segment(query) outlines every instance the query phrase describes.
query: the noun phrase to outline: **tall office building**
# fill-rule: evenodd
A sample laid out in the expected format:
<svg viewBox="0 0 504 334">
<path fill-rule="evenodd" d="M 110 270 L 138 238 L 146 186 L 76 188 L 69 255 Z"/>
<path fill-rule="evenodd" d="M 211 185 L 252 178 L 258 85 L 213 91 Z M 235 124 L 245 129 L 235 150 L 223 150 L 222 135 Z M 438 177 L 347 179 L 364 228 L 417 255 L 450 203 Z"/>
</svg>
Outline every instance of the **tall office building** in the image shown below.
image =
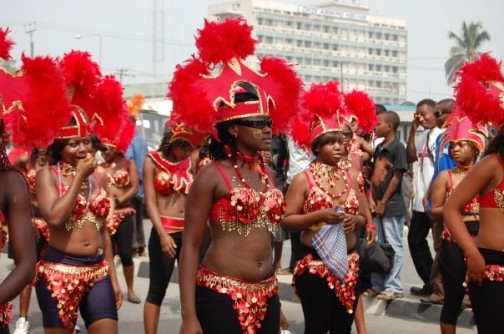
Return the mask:
<svg viewBox="0 0 504 334">
<path fill-rule="evenodd" d="M 296 65 L 298 72 L 306 83 L 317 82 L 324 82 L 334 79 L 340 81 L 343 91 L 357 89 L 366 91 L 377 103 L 400 104 L 406 100 L 407 89 L 406 78 L 407 56 L 407 32 L 404 20 L 392 18 L 370 15 L 370 8 L 364 5 L 341 2 L 337 0 L 308 6 L 268 0 L 237 0 L 209 6 L 209 16 L 221 19 L 228 17 L 241 16 L 254 26 L 255 37 L 260 41 L 258 56 L 276 56 L 284 58 Z"/>
</svg>

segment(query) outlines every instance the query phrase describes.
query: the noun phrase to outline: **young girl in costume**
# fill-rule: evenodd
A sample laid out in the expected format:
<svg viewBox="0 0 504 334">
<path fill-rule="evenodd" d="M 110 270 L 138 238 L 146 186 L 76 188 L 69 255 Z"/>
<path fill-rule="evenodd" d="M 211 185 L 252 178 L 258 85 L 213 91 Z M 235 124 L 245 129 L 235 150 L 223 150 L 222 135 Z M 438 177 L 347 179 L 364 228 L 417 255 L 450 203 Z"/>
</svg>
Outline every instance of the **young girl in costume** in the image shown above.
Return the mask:
<svg viewBox="0 0 504 334">
<path fill-rule="evenodd" d="M 192 184 L 196 170 L 197 162 L 192 152 L 205 139 L 201 134 L 195 133 L 181 123 L 178 123 L 166 131 L 158 151 L 150 152 L 144 162 L 143 177 L 147 211 L 153 225 L 148 245 L 150 270 L 148 294 L 144 308 L 144 323 L 145 333 L 153 334 L 157 333 L 159 320 L 160 308 L 173 272 L 175 261 L 179 261 L 182 248 L 182 236 L 184 228 L 184 215 L 187 195 Z"/>
<path fill-rule="evenodd" d="M 294 177 L 286 195 L 287 211 L 281 224 L 286 230 L 303 231 L 300 238 L 303 258 L 296 265 L 293 279 L 297 294 L 300 298 L 304 316 L 306 333 L 350 333 L 359 294 L 358 286 L 359 258 L 357 251 L 358 230 L 365 224 L 362 202 L 366 199 L 353 184 L 348 165 L 339 164 L 347 149 L 341 127 L 343 122 L 344 106 L 343 96 L 337 86 L 337 82 L 332 81 L 325 84 L 313 84 L 303 97 L 301 104 L 307 114 L 298 120 L 291 132 L 292 137 L 302 147 L 310 147 L 316 158 L 308 169 Z"/>
</svg>

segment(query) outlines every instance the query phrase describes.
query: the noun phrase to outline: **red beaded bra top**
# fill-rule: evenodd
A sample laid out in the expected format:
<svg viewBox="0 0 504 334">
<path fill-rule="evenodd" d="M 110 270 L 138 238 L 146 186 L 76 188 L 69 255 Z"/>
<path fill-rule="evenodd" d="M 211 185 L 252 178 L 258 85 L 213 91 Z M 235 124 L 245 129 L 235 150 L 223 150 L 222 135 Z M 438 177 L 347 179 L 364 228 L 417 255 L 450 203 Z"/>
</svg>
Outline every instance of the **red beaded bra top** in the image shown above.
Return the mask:
<svg viewBox="0 0 504 334">
<path fill-rule="evenodd" d="M 480 194 L 479 197 L 480 208 L 499 208 L 504 214 L 504 177 L 494 190 L 488 192 L 484 194 Z M 503 162 L 498 154 L 497 157 L 501 161 L 501 165 L 504 169 L 504 160 Z"/>
<path fill-rule="evenodd" d="M 131 182 L 129 170 L 129 162 L 126 158 L 124 161 L 124 168 L 122 168 L 118 170 L 113 171 L 113 174 L 111 174 L 107 173 L 108 182 L 109 186 L 114 186 L 118 188 L 123 188 L 128 186 L 132 183 Z M 115 166 L 115 163 L 114 163 L 110 166 L 113 170 Z"/>
<path fill-rule="evenodd" d="M 224 231 L 232 232 L 236 231 L 241 236 L 248 236 L 253 228 L 259 228 L 266 227 L 270 233 L 275 233 L 286 209 L 286 205 L 285 200 L 281 191 L 275 188 L 267 171 L 264 172 L 265 178 L 265 186 L 262 191 L 258 191 L 250 187 L 240 175 L 238 168 L 235 168 L 238 179 L 243 183 L 242 187 L 233 187 L 228 177 L 221 164 L 214 162 L 215 166 L 218 168 L 228 187 L 228 193 L 213 204 L 210 214 L 210 221 L 221 225 Z"/>
<path fill-rule="evenodd" d="M 178 192 L 182 194 L 187 195 L 192 184 L 193 180 L 193 176 L 191 172 L 192 164 L 189 157 L 181 161 L 174 163 L 163 158 L 161 153 L 157 151 L 152 151 L 148 155 L 159 170 L 159 171 L 154 178 L 154 189 L 160 194 L 164 196 L 169 196 L 174 192 Z"/>
<path fill-rule="evenodd" d="M 480 198 L 477 194 L 477 196 L 473 198 L 471 202 L 467 204 L 464 208 L 463 215 L 477 215 L 479 214 L 480 202 Z M 450 183 L 449 188 L 446 194 L 446 198 L 448 198 L 451 194 L 457 185 L 454 184 L 453 178 L 453 174 L 452 170 L 448 170 L 449 182 Z"/>
<path fill-rule="evenodd" d="M 334 202 L 345 194 L 347 194 L 345 201 L 342 207 L 346 213 L 356 215 L 359 210 L 359 206 L 357 194 L 351 185 L 351 177 L 348 169 L 341 169 L 316 162 L 315 162 L 310 165 L 310 170 L 304 172 L 309 184 L 309 192 L 303 207 L 303 212 L 306 213 L 317 211 L 322 209 L 331 208 L 335 206 Z M 345 187 L 341 193 L 335 195 L 328 192 L 319 184 L 319 179 L 324 174 L 332 179 L 340 177 L 343 177 L 345 182 Z M 328 170 L 333 176 L 329 175 L 323 170 Z M 324 180 L 326 177 L 322 177 Z"/>
<path fill-rule="evenodd" d="M 101 230 L 109 213 L 111 205 L 108 195 L 101 185 L 101 184 L 97 176 L 93 172 L 92 176 L 89 176 L 86 181 L 81 184 L 81 189 L 79 193 L 71 215 L 67 222 L 65 224 L 65 230 L 70 231 L 74 228 L 82 228 L 85 223 L 91 223 L 95 225 L 98 231 Z M 58 179 L 58 189 L 60 197 L 64 195 L 69 188 L 62 182 L 62 173 L 61 169 L 54 166 L 49 167 L 54 172 Z M 96 197 L 92 200 L 90 196 L 97 191 Z"/>
</svg>

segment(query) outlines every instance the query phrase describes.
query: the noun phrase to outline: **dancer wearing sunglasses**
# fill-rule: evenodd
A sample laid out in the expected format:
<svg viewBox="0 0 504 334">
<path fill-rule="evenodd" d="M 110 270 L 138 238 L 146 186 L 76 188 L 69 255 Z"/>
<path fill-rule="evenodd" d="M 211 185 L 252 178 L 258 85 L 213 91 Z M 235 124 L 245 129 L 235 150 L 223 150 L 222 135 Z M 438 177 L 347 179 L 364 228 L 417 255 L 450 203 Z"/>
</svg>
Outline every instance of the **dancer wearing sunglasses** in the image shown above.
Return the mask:
<svg viewBox="0 0 504 334">
<path fill-rule="evenodd" d="M 182 315 L 181 333 L 250 333 L 278 333 L 280 329 L 280 307 L 277 282 L 273 268 L 271 234 L 276 230 L 285 210 L 285 203 L 281 192 L 275 188 L 272 172 L 263 161 L 259 152 L 269 150 L 273 130 L 285 130 L 289 117 L 296 114 L 298 93 L 302 84 L 295 73 L 283 60 L 265 57 L 261 61 L 261 69 L 257 72 L 243 60 L 254 53 L 256 41 L 251 38 L 252 29 L 243 18 L 233 18 L 219 23 L 206 21 L 197 38 L 198 56 L 178 67 L 170 88 L 170 95 L 183 120 L 200 131 L 213 133 L 209 151 L 213 161 L 200 171 L 191 188 L 186 205 L 183 247 L 180 262 L 180 284 Z M 212 237 L 211 244 L 200 264 L 200 249 L 208 222 Z M 218 70 L 212 74 L 211 69 L 215 66 Z"/>
</svg>

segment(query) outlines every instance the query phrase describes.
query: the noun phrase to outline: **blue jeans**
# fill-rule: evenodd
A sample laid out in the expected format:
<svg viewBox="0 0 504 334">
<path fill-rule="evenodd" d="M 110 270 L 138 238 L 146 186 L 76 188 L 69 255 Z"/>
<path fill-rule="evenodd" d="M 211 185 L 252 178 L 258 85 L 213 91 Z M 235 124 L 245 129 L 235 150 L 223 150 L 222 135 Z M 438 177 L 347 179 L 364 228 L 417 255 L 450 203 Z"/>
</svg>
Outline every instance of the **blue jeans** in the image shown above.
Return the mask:
<svg viewBox="0 0 504 334">
<path fill-rule="evenodd" d="M 391 245 L 395 252 L 393 269 L 388 275 L 373 273 L 371 279 L 372 289 L 379 292 L 384 291 L 389 291 L 402 293 L 403 289 L 400 276 L 403 263 L 403 245 L 402 241 L 403 235 L 403 230 L 405 221 L 404 216 L 396 216 L 392 217 L 383 217 L 381 218 L 373 217 L 373 222 L 376 227 L 377 241 L 381 243 L 387 242 Z"/>
</svg>

